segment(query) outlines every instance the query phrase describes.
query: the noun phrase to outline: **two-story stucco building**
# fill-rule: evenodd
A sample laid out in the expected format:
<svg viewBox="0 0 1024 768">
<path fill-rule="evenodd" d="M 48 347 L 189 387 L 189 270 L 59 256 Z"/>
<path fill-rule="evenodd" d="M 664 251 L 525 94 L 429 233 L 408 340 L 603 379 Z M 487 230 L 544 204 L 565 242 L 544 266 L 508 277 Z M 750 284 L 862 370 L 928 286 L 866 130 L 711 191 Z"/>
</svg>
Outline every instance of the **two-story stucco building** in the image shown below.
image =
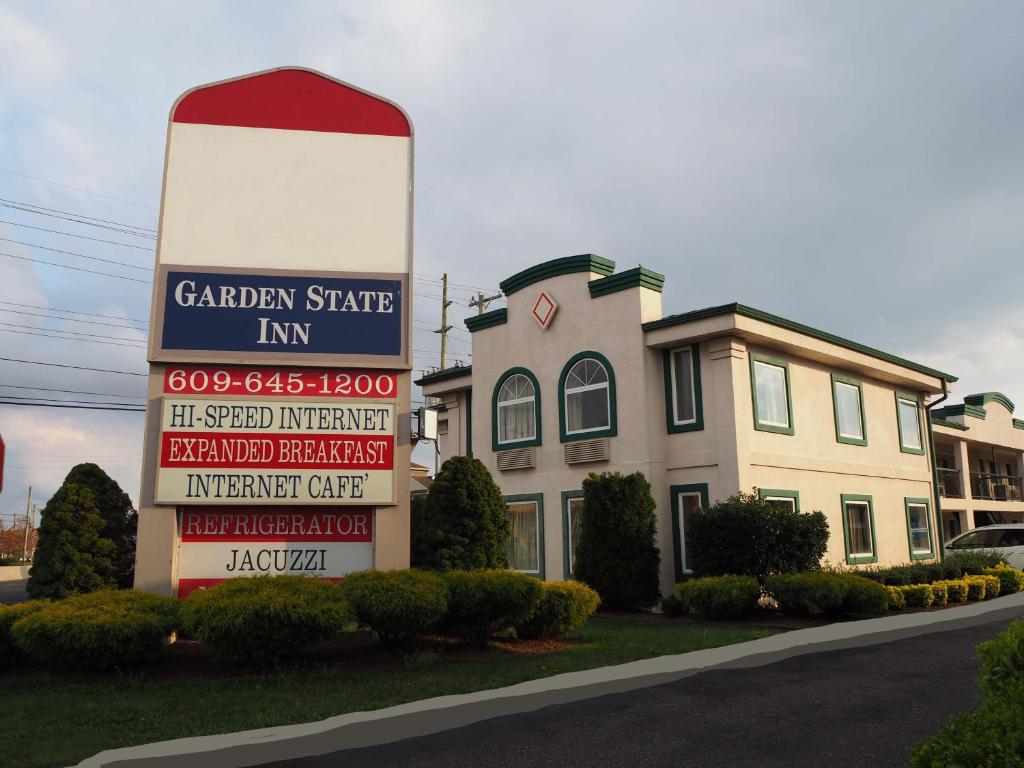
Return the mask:
<svg viewBox="0 0 1024 768">
<path fill-rule="evenodd" d="M 440 410 L 440 458 L 467 453 L 483 461 L 505 494 L 513 522 L 510 566 L 549 579 L 572 577 L 573 530 L 578 527 L 582 481 L 590 471 L 642 472 L 650 481 L 656 502 L 663 593 L 687 570 L 687 519 L 698 507 L 756 487 L 762 496 L 806 511 L 819 510 L 828 518 L 831 534 L 826 559 L 839 564 L 892 563 L 937 556 L 941 542 L 931 445 L 932 431 L 924 406 L 947 392 L 953 376 L 739 303 L 662 316 L 663 276 L 640 267 L 615 274 L 613 262 L 590 254 L 548 261 L 514 275 L 501 283 L 508 306 L 467 320 L 473 338 L 472 367 L 453 368 L 423 376 L 418 382 Z"/>
</svg>

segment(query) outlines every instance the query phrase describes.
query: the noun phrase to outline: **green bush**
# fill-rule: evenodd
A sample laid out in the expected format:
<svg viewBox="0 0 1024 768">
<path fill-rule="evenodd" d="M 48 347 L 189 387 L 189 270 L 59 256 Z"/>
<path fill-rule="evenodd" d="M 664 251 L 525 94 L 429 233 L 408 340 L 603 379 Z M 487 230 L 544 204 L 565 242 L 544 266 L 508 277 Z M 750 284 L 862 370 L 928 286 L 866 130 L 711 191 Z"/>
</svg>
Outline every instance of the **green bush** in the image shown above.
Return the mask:
<svg viewBox="0 0 1024 768">
<path fill-rule="evenodd" d="M 1017 593 L 1024 590 L 1024 572 L 1001 563 L 999 566 L 983 569 L 982 575 L 996 576 L 1000 582 L 1000 586 L 999 595 L 1007 595 Z"/>
<path fill-rule="evenodd" d="M 906 601 L 907 607 L 928 607 L 932 605 L 933 599 L 932 585 L 924 584 L 904 586 L 900 587 Z"/>
<path fill-rule="evenodd" d="M 660 605 L 663 614 L 668 617 L 674 617 L 683 615 L 683 605 L 676 594 L 672 593 L 662 598 Z"/>
<path fill-rule="evenodd" d="M 1024 768 L 1024 704 L 1021 699 L 988 698 L 976 709 L 951 717 L 936 734 L 923 740 L 911 750 L 909 768 Z"/>
<path fill-rule="evenodd" d="M 438 571 L 505 567 L 508 555 L 507 547 L 511 534 L 511 525 L 504 497 L 488 470 L 480 460 L 464 456 L 454 456 L 445 461 L 432 483 L 425 503 L 417 502 L 411 525 L 411 542 L 412 562 L 417 567 Z"/>
<path fill-rule="evenodd" d="M 0 665 L 9 666 L 21 661 L 23 656 L 18 650 L 11 639 L 11 628 L 19 620 L 42 609 L 51 603 L 47 600 L 32 600 L 11 605 L 0 605 Z"/>
<path fill-rule="evenodd" d="M 961 579 L 954 579 L 952 580 L 940 581 L 934 582 L 932 586 L 940 585 L 946 587 L 947 597 L 947 602 L 951 604 L 961 603 L 967 600 L 967 584 Z"/>
<path fill-rule="evenodd" d="M 767 504 L 755 494 L 741 493 L 695 512 L 691 519 L 688 533 L 693 571 L 700 577 L 730 574 L 753 576 L 763 583 L 767 575 L 817 571 L 827 547 L 829 532 L 825 516 L 821 512 L 802 513 L 780 505 Z"/>
<path fill-rule="evenodd" d="M 943 606 L 947 604 L 948 600 L 948 594 L 947 587 L 945 584 L 933 582 L 930 586 L 932 591 L 932 606 Z"/>
<path fill-rule="evenodd" d="M 943 562 L 959 569 L 962 575 L 980 575 L 985 568 L 995 567 L 1005 562 L 1000 554 L 993 551 L 978 550 L 974 551 L 955 551 L 945 557 Z"/>
<path fill-rule="evenodd" d="M 967 599 L 971 601 L 979 601 L 985 599 L 986 591 L 986 583 L 979 576 L 964 576 L 962 580 L 967 585 Z"/>
<path fill-rule="evenodd" d="M 571 635 L 579 631 L 600 605 L 600 598 L 597 592 L 584 584 L 574 581 L 541 582 L 541 596 L 529 619 L 516 627 L 517 635 L 524 638 L 555 638 Z"/>
<path fill-rule="evenodd" d="M 341 586 L 342 593 L 357 621 L 375 632 L 385 645 L 393 645 L 423 633 L 443 619 L 447 610 L 447 587 L 443 579 L 435 573 L 415 570 L 385 571 L 370 570 L 348 575 Z"/>
<path fill-rule="evenodd" d="M 454 571 L 444 574 L 448 589 L 448 611 L 447 624 L 468 642 L 485 648 L 490 636 L 525 623 L 536 608 L 541 596 L 541 582 L 533 577 L 507 570 L 477 570 L 473 571 Z"/>
<path fill-rule="evenodd" d="M 585 513 L 581 518 L 579 540 L 575 546 L 575 578 L 597 590 L 605 608 L 632 610 L 650 608 L 659 600 L 659 570 L 660 554 L 655 542 L 656 523 L 655 506 L 650 484 L 640 472 L 629 475 L 616 473 L 590 474 L 583 484 Z"/>
<path fill-rule="evenodd" d="M 212 588 L 193 592 L 184 600 L 182 608 L 183 628 L 191 636 L 207 644 L 216 655 L 226 661 L 263 666 L 275 666 L 293 656 L 304 646 L 333 635 L 351 620 L 340 588 L 328 581 L 298 576 L 257 576 L 230 579 Z"/>
<path fill-rule="evenodd" d="M 977 648 L 977 656 L 982 661 L 979 685 L 984 694 L 988 696 L 1014 695 L 1024 701 L 1024 660 L 1024 620 L 1015 620 L 1002 632 L 993 639 L 979 644 Z"/>
<path fill-rule="evenodd" d="M 748 615 L 756 609 L 761 592 L 760 586 L 753 576 L 742 576 L 725 575 L 699 578 L 679 583 L 675 588 L 683 613 L 694 613 L 716 619 L 725 619 L 736 618 Z"/>
<path fill-rule="evenodd" d="M 817 616 L 822 614 L 837 615 L 846 614 L 869 615 L 881 615 L 889 608 L 889 595 L 882 585 L 849 573 L 823 572 L 769 576 L 765 583 L 767 591 L 774 596 L 783 612 L 788 614 Z"/>
<path fill-rule="evenodd" d="M 136 591 L 99 591 L 47 604 L 16 621 L 11 628 L 11 637 L 16 647 L 29 658 L 51 666 L 99 670 L 128 667 L 156 658 L 179 625 L 179 602 L 174 599 Z"/>
<path fill-rule="evenodd" d="M 850 575 L 844 579 L 845 593 L 842 608 L 843 614 L 863 616 L 880 616 L 886 613 L 889 604 L 888 593 L 884 587 L 874 582 L 854 575 Z"/>
<path fill-rule="evenodd" d="M 982 551 L 976 552 L 956 552 L 947 556 L 945 560 L 938 562 L 918 562 L 880 568 L 868 568 L 857 570 L 858 575 L 892 586 L 900 586 L 932 583 L 936 581 L 946 581 L 960 578 L 964 575 L 979 575 L 985 569 L 995 567 L 1003 562 L 999 555 Z"/>
<path fill-rule="evenodd" d="M 888 610 L 894 611 L 901 610 L 906 607 L 906 600 L 902 592 L 899 588 L 892 586 L 886 586 L 887 600 Z"/>
</svg>

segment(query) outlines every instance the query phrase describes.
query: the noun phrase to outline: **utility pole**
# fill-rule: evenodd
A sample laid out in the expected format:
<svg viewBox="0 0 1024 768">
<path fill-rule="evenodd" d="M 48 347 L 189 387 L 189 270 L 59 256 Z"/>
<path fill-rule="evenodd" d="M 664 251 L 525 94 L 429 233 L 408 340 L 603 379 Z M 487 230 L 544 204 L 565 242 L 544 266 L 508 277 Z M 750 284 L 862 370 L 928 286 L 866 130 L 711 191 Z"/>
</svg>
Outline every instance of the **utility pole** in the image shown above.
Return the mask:
<svg viewBox="0 0 1024 768">
<path fill-rule="evenodd" d="M 469 307 L 478 307 L 478 314 L 483 314 L 490 303 L 490 302 L 501 298 L 503 294 L 499 293 L 491 296 L 486 296 L 482 293 L 477 293 L 476 298 L 469 302 Z"/>
<path fill-rule="evenodd" d="M 444 272 L 442 283 L 441 327 L 433 332 L 440 334 L 440 370 L 446 369 L 446 352 L 448 331 L 452 330 L 453 326 L 447 324 L 447 309 L 453 302 L 448 300 L 448 275 Z"/>
<path fill-rule="evenodd" d="M 30 517 L 32 512 L 31 499 L 32 488 L 29 486 L 27 503 L 26 505 L 25 528 L 22 561 L 27 560 L 29 533 Z"/>
</svg>

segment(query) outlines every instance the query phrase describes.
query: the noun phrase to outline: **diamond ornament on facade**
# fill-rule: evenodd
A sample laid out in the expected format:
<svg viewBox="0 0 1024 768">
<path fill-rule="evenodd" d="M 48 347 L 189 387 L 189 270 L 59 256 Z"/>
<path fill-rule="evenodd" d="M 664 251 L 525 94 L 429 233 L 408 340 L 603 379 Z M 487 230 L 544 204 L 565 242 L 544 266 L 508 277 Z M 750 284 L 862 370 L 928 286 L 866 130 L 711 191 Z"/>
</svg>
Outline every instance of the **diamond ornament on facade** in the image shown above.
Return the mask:
<svg viewBox="0 0 1024 768">
<path fill-rule="evenodd" d="M 554 300 L 546 291 L 542 291 L 536 301 L 532 310 L 532 314 L 534 318 L 543 329 L 546 329 L 550 324 L 558 308 L 558 304 Z"/>
</svg>

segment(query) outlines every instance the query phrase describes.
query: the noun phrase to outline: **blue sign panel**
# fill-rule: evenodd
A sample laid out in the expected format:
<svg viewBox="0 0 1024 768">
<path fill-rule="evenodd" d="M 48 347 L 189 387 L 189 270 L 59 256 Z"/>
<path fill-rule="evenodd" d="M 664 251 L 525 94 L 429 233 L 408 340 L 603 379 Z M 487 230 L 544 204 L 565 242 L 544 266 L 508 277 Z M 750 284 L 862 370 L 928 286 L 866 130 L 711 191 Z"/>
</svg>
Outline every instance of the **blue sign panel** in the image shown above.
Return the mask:
<svg viewBox="0 0 1024 768">
<path fill-rule="evenodd" d="M 402 282 L 394 279 L 236 274 L 177 271 L 167 272 L 161 347 L 166 350 L 202 350 L 236 352 L 281 352 L 289 354 L 313 353 L 396 356 L 401 354 L 403 309 Z"/>
</svg>

